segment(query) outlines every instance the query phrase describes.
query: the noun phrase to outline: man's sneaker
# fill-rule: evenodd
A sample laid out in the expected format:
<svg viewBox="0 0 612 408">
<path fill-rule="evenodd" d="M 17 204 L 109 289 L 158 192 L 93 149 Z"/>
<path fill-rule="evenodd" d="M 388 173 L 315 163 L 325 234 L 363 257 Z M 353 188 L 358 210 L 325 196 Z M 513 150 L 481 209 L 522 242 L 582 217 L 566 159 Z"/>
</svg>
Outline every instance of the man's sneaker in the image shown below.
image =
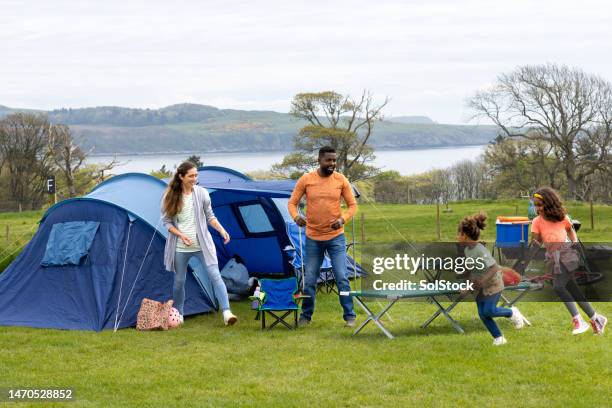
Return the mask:
<svg viewBox="0 0 612 408">
<path fill-rule="evenodd" d="M 184 316 L 182 315 L 180 315 L 179 321 L 181 325 L 184 324 Z"/>
<path fill-rule="evenodd" d="M 499 336 L 501 337 L 494 338 L 493 343 L 494 346 L 498 346 L 503 345 L 507 343 L 507 341 L 504 336 Z"/>
<path fill-rule="evenodd" d="M 356 320 L 353 318 L 354 319 L 350 319 L 346 320 L 345 325 L 345 327 L 353 328 L 356 324 Z"/>
<path fill-rule="evenodd" d="M 301 316 L 298 321 L 298 327 L 302 327 L 311 324 L 311 320 L 308 319 L 302 316 Z"/>
<path fill-rule="evenodd" d="M 604 334 L 605 326 L 607 325 L 608 319 L 604 316 L 597 314 L 596 313 L 590 321 L 594 334 L 598 335 L 602 335 Z"/>
<path fill-rule="evenodd" d="M 512 308 L 511 306 L 512 314 L 510 318 L 510 319 L 512 323 L 516 329 L 522 329 L 526 323 L 530 325 L 530 324 L 527 320 L 521 313 L 518 308 L 513 306 Z"/>
<path fill-rule="evenodd" d="M 223 310 L 223 316 L 224 324 L 227 326 L 231 326 L 235 324 L 237 322 L 238 318 L 229 310 L 225 310 L 224 312 Z"/>
<path fill-rule="evenodd" d="M 573 328 L 572 334 L 575 335 L 580 334 L 585 332 L 589 329 L 589 325 L 584 321 L 581 315 L 577 315 L 572 318 L 572 322 Z"/>
</svg>

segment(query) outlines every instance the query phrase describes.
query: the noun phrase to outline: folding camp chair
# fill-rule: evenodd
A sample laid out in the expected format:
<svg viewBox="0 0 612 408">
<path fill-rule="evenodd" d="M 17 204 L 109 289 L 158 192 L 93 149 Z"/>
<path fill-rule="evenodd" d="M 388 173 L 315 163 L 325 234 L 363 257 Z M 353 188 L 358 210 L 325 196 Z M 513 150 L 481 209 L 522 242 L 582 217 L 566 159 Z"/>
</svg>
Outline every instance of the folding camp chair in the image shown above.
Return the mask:
<svg viewBox="0 0 612 408">
<path fill-rule="evenodd" d="M 258 297 L 252 296 L 249 298 L 258 302 L 257 312 L 260 314 L 262 323 L 262 330 L 266 329 L 266 314 L 276 319 L 268 327 L 269 331 L 279 323 L 290 329 L 297 328 L 298 317 L 298 313 L 301 309 L 301 300 L 309 297 L 298 293 L 298 285 L 296 277 L 281 279 L 260 279 L 260 294 Z M 293 311 L 294 317 L 294 322 L 293 326 L 285 320 Z"/>
<path fill-rule="evenodd" d="M 319 279 L 321 279 L 317 286 L 316 293 L 328 293 L 326 294 L 334 293 L 339 294 L 336 288 L 335 276 L 330 266 L 329 268 L 322 267 L 320 272 Z M 346 253 L 348 254 L 350 248 L 353 247 L 353 257 L 355 256 L 354 249 L 355 242 L 354 241 L 354 222 L 353 225 L 353 242 L 346 243 Z M 325 257 L 330 258 L 326 251 Z"/>
<path fill-rule="evenodd" d="M 332 293 L 338 293 L 335 286 L 336 286 L 335 279 L 333 272 L 331 268 L 322 268 L 320 272 L 319 278 L 322 281 L 318 283 L 316 292 L 318 293 L 320 292 L 329 294 Z"/>
</svg>

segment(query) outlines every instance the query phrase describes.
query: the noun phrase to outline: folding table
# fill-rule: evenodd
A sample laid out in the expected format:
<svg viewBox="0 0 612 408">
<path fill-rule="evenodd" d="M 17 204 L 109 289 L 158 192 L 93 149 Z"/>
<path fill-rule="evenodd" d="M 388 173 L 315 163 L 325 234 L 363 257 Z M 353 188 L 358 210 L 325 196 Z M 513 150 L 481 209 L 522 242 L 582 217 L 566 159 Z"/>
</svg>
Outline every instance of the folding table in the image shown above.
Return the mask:
<svg viewBox="0 0 612 408">
<path fill-rule="evenodd" d="M 367 316 L 366 320 L 357 327 L 353 335 L 358 333 L 370 322 L 374 322 L 379 328 L 389 339 L 395 338 L 380 320 L 393 306 L 398 300 L 416 298 L 426 298 L 432 304 L 436 306 L 436 310 L 432 316 L 425 322 L 421 325 L 422 329 L 426 327 L 440 315 L 443 315 L 450 323 L 457 332 L 464 333 L 463 327 L 449 314 L 463 298 L 460 295 L 460 291 L 454 290 L 413 290 L 409 291 L 360 291 L 340 292 L 341 296 L 352 296 L 356 302 L 365 312 Z M 541 289 L 542 283 L 522 282 L 515 286 L 506 287 L 503 291 L 516 291 L 521 292 L 516 296 L 512 300 L 503 295 L 504 306 L 512 306 L 530 291 Z M 371 298 L 386 299 L 388 302 L 380 312 L 376 313 L 369 308 L 364 302 L 363 298 Z M 444 307 L 437 298 L 441 296 L 449 297 L 456 294 L 457 296 L 448 307 Z"/>
</svg>

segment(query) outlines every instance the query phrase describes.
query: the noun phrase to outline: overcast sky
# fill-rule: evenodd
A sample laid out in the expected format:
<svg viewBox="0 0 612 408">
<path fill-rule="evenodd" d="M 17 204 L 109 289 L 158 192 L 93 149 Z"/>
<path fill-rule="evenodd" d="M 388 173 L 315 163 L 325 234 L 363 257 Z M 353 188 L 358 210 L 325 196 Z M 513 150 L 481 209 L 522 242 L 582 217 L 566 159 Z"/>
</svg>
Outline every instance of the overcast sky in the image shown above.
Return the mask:
<svg viewBox="0 0 612 408">
<path fill-rule="evenodd" d="M 470 113 L 464 102 L 474 91 L 492 83 L 498 74 L 512 70 L 516 65 L 552 62 L 572 65 L 612 80 L 612 3 L 605 1 L 504 1 L 375 1 L 287 1 L 116 1 L 0 0 L 0 104 L 12 107 L 46 109 L 108 105 L 156 108 L 183 102 L 209 104 L 221 108 L 288 111 L 291 97 L 298 92 L 330 90 L 357 95 L 366 88 L 379 98 L 389 97 L 393 100 L 385 111 L 386 116 L 426 115 L 441 123 L 465 123 Z"/>
</svg>

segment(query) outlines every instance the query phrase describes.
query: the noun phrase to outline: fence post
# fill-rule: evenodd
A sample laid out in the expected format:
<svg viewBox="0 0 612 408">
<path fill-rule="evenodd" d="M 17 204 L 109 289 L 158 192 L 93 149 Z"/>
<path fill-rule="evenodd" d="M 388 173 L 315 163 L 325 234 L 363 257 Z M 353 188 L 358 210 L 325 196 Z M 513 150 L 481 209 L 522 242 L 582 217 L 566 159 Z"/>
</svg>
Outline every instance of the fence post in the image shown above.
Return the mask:
<svg viewBox="0 0 612 408">
<path fill-rule="evenodd" d="M 436 228 L 437 238 L 439 242 L 441 239 L 440 217 L 440 206 L 438 201 L 436 204 Z"/>
<path fill-rule="evenodd" d="M 594 229 L 594 215 L 593 202 L 591 199 L 590 204 L 590 215 L 591 231 L 595 230 Z"/>
<path fill-rule="evenodd" d="M 360 214 L 360 227 L 361 239 L 361 243 L 362 247 L 366 242 L 365 231 L 365 215 L 362 211 Z"/>
</svg>

